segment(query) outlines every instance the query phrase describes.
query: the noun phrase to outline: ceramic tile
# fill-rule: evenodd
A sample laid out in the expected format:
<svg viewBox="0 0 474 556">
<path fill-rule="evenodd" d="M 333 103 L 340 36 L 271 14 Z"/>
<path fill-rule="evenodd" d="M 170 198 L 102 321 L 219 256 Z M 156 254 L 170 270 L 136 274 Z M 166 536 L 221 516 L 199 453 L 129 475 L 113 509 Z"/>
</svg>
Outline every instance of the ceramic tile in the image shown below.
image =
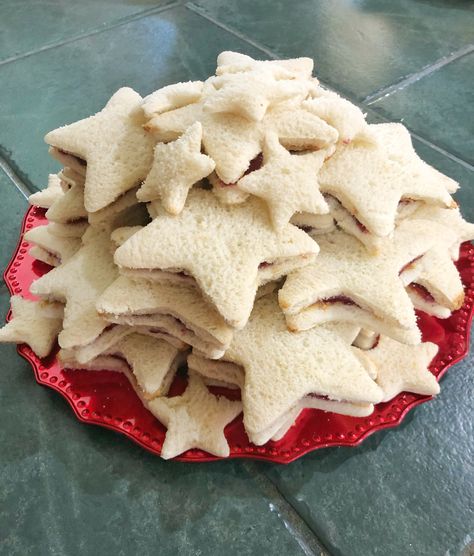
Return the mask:
<svg viewBox="0 0 474 556">
<path fill-rule="evenodd" d="M 65 401 L 56 393 L 35 383 L 31 366 L 18 355 L 14 346 L 0 344 L 1 371 L 0 376 L 0 484 L 0 553 L 10 556 L 49 554 L 83 556 L 98 554 L 105 556 L 160 555 L 237 555 L 271 554 L 277 548 L 285 554 L 308 555 L 279 514 L 280 498 L 269 497 L 252 467 L 242 461 L 196 465 L 162 461 L 113 432 L 79 423 Z M 0 321 L 4 319 L 9 303 L 7 288 L 3 284 L 0 288 Z"/>
<path fill-rule="evenodd" d="M 474 94 L 472 84 L 472 76 L 474 72 L 474 53 L 454 61 L 405 88 L 395 92 L 373 103 L 372 107 L 387 117 L 403 121 L 406 126 L 419 135 L 469 163 L 474 165 L 474 120 L 471 109 L 474 102 Z"/>
<path fill-rule="evenodd" d="M 472 486 L 474 479 L 472 463 L 474 456 L 473 436 L 474 411 L 471 403 L 474 392 L 472 380 L 473 362 L 471 357 L 451 369 L 443 380 L 438 398 L 415 409 L 398 429 L 377 433 L 357 448 L 338 448 L 319 451 L 287 467 L 267 467 L 267 472 L 283 494 L 312 527 L 331 554 L 356 556 L 381 555 L 385 554 L 409 556 L 432 555 L 458 555 L 472 540 Z"/>
<path fill-rule="evenodd" d="M 347 0 L 335 0 L 328 2 L 317 0 L 303 0 L 299 2 L 283 2 L 243 0 L 198 0 L 192 3 L 206 14 L 256 41 L 279 56 L 311 56 L 316 60 L 318 77 L 335 88 L 355 98 L 360 99 L 413 73 L 472 42 L 472 28 L 474 24 L 474 13 L 470 4 L 466 2 L 417 1 L 403 0 L 392 2 L 373 0 L 358 2 Z"/>
<path fill-rule="evenodd" d="M 80 2 L 67 1 L 53 2 L 46 0 L 40 0 L 33 2 L 26 0 L 17 0 L 13 3 L 2 0 L 0 4 L 2 31 L 0 35 L 0 62 L 46 46 L 51 44 L 57 43 L 119 21 L 127 17 L 155 7 L 166 6 L 173 0 L 140 0 L 136 1 L 122 0 L 84 0 Z"/>
<path fill-rule="evenodd" d="M 0 67 L 0 121 L 0 150 L 30 187 L 43 187 L 49 172 L 57 170 L 58 165 L 49 159 L 43 137 L 48 130 L 89 115 L 102 108 L 110 96 L 121 86 L 131 86 L 143 95 L 157 88 L 176 81 L 204 78 L 213 73 L 218 52 L 231 48 L 256 56 L 257 50 L 182 7 L 134 21 L 127 24 Z"/>
</svg>

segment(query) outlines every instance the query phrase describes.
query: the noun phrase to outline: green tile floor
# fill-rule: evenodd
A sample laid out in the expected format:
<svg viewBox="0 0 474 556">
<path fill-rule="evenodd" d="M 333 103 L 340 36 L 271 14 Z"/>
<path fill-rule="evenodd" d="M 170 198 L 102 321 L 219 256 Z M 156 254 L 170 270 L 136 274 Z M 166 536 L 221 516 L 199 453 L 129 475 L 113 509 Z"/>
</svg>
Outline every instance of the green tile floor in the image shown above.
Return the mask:
<svg viewBox="0 0 474 556">
<path fill-rule="evenodd" d="M 114 433 L 78 423 L 66 403 L 53 392 L 36 386 L 29 366 L 11 346 L 0 346 L 0 555 L 224 555 L 313 555 L 466 556 L 474 553 L 474 455 L 472 357 L 453 368 L 442 382 L 442 393 L 436 400 L 413 411 L 399 429 L 376 434 L 357 449 L 339 448 L 316 452 L 288 466 L 240 461 L 195 465 L 160 461 Z M 22 215 L 27 206 L 24 194 L 46 184 L 47 173 L 56 169 L 41 138 L 48 129 L 95 112 L 118 87 L 129 84 L 143 94 L 173 81 L 202 78 L 211 73 L 219 51 L 233 49 L 258 57 L 310 55 L 316 59 L 320 80 L 362 105 L 371 121 L 400 120 L 411 129 L 417 150 L 430 163 L 460 181 L 463 189 L 456 195 L 466 216 L 474 221 L 473 139 L 473 4 L 460 0 L 333 1 L 201 0 L 192 3 L 146 0 L 16 0 L 0 0 L 0 266 L 4 267 L 16 243 Z M 0 315 L 8 311 L 8 292 L 2 283 L 0 290 Z"/>
</svg>

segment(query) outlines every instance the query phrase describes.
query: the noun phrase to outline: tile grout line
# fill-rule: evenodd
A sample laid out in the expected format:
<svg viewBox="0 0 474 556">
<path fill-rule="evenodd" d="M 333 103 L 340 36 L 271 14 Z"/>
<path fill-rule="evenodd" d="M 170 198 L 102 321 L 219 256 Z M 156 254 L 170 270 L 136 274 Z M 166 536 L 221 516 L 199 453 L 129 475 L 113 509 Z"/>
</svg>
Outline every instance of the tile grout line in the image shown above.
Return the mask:
<svg viewBox="0 0 474 556">
<path fill-rule="evenodd" d="M 0 155 L 0 169 L 3 170 L 10 180 L 23 196 L 27 199 L 32 193 L 27 186 L 12 167 L 5 159 L 4 157 Z"/>
<path fill-rule="evenodd" d="M 201 8 L 190 2 L 187 2 L 184 6 L 189 10 L 210 22 L 229 33 L 259 50 L 271 58 L 275 60 L 278 56 L 264 46 L 259 43 L 254 41 L 238 31 L 230 27 L 205 13 Z"/>
<path fill-rule="evenodd" d="M 432 64 L 429 65 L 419 71 L 409 75 L 399 81 L 370 94 L 361 101 L 368 106 L 398 91 L 401 90 L 427 76 L 433 73 L 439 69 L 460 58 L 473 52 L 474 50 L 474 45 L 470 44 L 463 47 L 447 56 L 442 57 Z"/>
<path fill-rule="evenodd" d="M 287 530 L 296 541 L 306 556 L 331 556 L 330 553 L 303 517 L 297 511 L 294 506 L 290 503 L 271 479 L 267 476 L 265 472 L 259 470 L 257 464 L 251 461 L 245 461 L 241 464 L 247 472 L 251 475 L 266 496 L 272 500 L 278 499 L 277 505 L 270 502 L 269 507 L 270 511 L 276 514 Z"/>
<path fill-rule="evenodd" d="M 182 6 L 182 2 L 179 0 L 165 6 L 156 7 L 122 18 L 112 23 L 101 26 L 84 33 L 76 35 L 65 40 L 59 41 L 45 45 L 37 49 L 26 52 L 0 61 L 0 67 L 7 64 L 59 47 L 70 44 L 77 41 L 116 28 L 152 15 L 166 11 L 177 7 Z"/>
</svg>

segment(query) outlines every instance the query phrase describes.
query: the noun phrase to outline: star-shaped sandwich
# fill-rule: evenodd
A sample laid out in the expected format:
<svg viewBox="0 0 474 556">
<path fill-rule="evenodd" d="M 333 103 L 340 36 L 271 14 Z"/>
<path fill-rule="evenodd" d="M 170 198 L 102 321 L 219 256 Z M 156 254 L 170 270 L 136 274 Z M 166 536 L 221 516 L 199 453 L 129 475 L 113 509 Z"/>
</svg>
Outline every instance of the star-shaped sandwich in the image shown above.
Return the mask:
<svg viewBox="0 0 474 556">
<path fill-rule="evenodd" d="M 251 440 L 260 443 L 265 432 L 271 431 L 270 438 L 282 424 L 282 420 L 305 397 L 312 395 L 335 401 L 363 404 L 378 403 L 382 397 L 381 390 L 370 377 L 366 368 L 351 346 L 354 326 L 348 325 L 324 325 L 296 334 L 288 331 L 274 294 L 258 299 L 247 326 L 243 330 L 236 332 L 230 347 L 223 358 L 243 366 L 245 370 L 245 381 L 242 391 L 245 428 Z"/>
<path fill-rule="evenodd" d="M 317 175 L 325 159 L 325 151 L 297 155 L 293 155 L 280 144 L 276 135 L 272 133 L 266 136 L 263 153 L 264 161 L 262 168 L 240 179 L 238 183 L 239 189 L 264 199 L 269 208 L 274 228 L 279 230 L 286 226 L 295 212 L 304 212 L 320 214 L 328 213 L 329 209 L 318 187 Z"/>
<path fill-rule="evenodd" d="M 63 307 L 60 303 L 52 303 L 32 301 L 27 300 L 19 296 L 12 296 L 11 300 L 12 316 L 12 320 L 0 329 L 0 342 L 27 343 L 39 358 L 45 357 L 49 354 L 62 327 Z"/>
<path fill-rule="evenodd" d="M 273 72 L 262 68 L 258 70 L 253 70 L 243 73 L 228 73 L 211 79 L 210 82 L 215 90 L 208 88 L 204 105 L 205 110 L 211 112 L 219 112 L 236 114 L 252 121 L 261 121 L 270 106 L 291 98 L 299 97 L 301 100 L 308 93 L 309 81 L 290 79 L 276 79 Z"/>
<path fill-rule="evenodd" d="M 375 145 L 369 146 L 355 142 L 342 149 L 338 149 L 324 165 L 319 174 L 320 191 L 334 195 L 344 207 L 368 232 L 383 238 L 393 232 L 400 200 L 420 200 L 426 203 L 447 208 L 457 206 L 447 190 L 444 176 L 430 173 L 430 179 L 427 179 L 426 164 L 419 159 L 412 158 L 410 163 L 405 159 L 393 156 L 387 146 L 386 131 L 382 126 L 398 126 L 402 124 L 380 124 L 369 127 L 377 142 Z M 380 127 L 385 132 L 380 134 Z"/>
<path fill-rule="evenodd" d="M 242 404 L 238 401 L 231 401 L 223 397 L 217 397 L 210 393 L 201 379 L 197 375 L 190 373 L 187 387 L 183 395 L 169 398 L 157 398 L 148 403 L 148 408 L 167 428 L 166 438 L 161 451 L 161 458 L 168 459 L 175 457 L 190 449 L 198 448 L 216 456 L 227 457 L 230 452 L 228 444 L 224 434 L 224 428 L 238 416 L 242 409 Z"/>
<path fill-rule="evenodd" d="M 407 346 L 382 335 L 376 347 L 366 352 L 367 356 L 376 364 L 378 370 L 376 382 L 383 391 L 384 395 L 382 401 L 388 401 L 404 391 L 425 395 L 436 395 L 441 390 L 435 376 L 427 369 L 438 351 L 438 346 L 430 342 L 426 342 L 413 346 Z"/>
<path fill-rule="evenodd" d="M 317 116 L 338 131 L 339 139 L 342 143 L 347 145 L 355 139 L 367 142 L 372 142 L 371 132 L 363 114 L 359 108 L 347 100 L 341 97 L 335 92 L 325 90 L 319 86 L 312 90 L 314 98 L 302 102 L 302 107 L 312 114 Z"/>
<path fill-rule="evenodd" d="M 173 142 L 165 144 L 159 144 L 155 147 L 153 165 L 145 181 L 137 193 L 137 198 L 141 201 L 150 201 L 159 197 L 167 211 L 172 214 L 179 214 L 183 208 L 189 191 L 193 185 L 210 174 L 215 169 L 215 164 L 212 159 L 201 153 L 202 127 L 200 122 L 196 122 L 186 130 L 180 138 Z"/>
<path fill-rule="evenodd" d="M 111 354 L 124 358 L 129 365 L 141 397 L 146 400 L 150 400 L 160 396 L 166 395 L 176 372 L 178 366 L 184 359 L 182 352 L 172 345 L 165 341 L 137 333 L 132 333 L 119 340 L 116 345 L 107 350 L 107 355 Z"/>
<path fill-rule="evenodd" d="M 33 257 L 46 263 L 52 266 L 57 266 L 71 257 L 80 247 L 81 243 L 80 238 L 76 237 L 62 237 L 50 232 L 51 223 L 50 225 L 36 227 L 28 231 L 24 235 L 24 239 L 34 245 L 29 252 Z"/>
<path fill-rule="evenodd" d="M 434 222 L 445 227 L 445 231 L 440 240 L 425 254 L 406 268 L 401 274 L 401 278 L 407 286 L 407 290 L 416 308 L 440 318 L 448 318 L 454 310 L 460 308 L 464 300 L 464 288 L 458 270 L 452 261 L 457 259 L 459 252 L 459 247 L 462 242 L 474 239 L 474 225 L 464 221 L 458 209 L 444 209 L 428 206 L 422 206 L 410 217 L 416 219 L 427 220 L 427 227 Z"/>
<path fill-rule="evenodd" d="M 146 133 L 136 115 L 136 111 L 142 100 L 139 94 L 129 88 L 122 88 L 113 95 L 103 110 L 95 115 L 85 119 L 49 132 L 44 139 L 47 143 L 87 162 L 85 189 L 85 207 L 90 212 L 96 211 L 110 204 L 121 195 L 139 184 L 147 175 L 153 159 L 153 150 L 154 142 L 150 134 Z"/>
<path fill-rule="evenodd" d="M 84 205 L 84 188 L 80 185 L 73 185 L 60 197 L 50 206 L 46 213 L 47 219 L 52 222 L 67 224 L 68 223 L 74 223 L 87 219 L 87 212 Z"/>
<path fill-rule="evenodd" d="M 215 162 L 217 175 L 226 183 L 235 183 L 242 176 L 249 166 L 251 160 L 255 158 L 261 151 L 262 135 L 259 122 L 253 122 L 234 114 L 211 113 L 203 111 L 202 103 L 198 102 L 154 117 L 146 124 L 145 128 L 152 132 L 156 140 L 167 142 L 177 140 L 194 122 L 200 122 L 202 126 L 202 141 L 206 154 Z"/>
<path fill-rule="evenodd" d="M 257 70 L 262 68 L 266 71 L 270 70 L 275 76 L 280 77 L 307 79 L 311 78 L 314 65 L 313 59 L 304 57 L 294 59 L 272 60 L 264 61 L 256 60 L 249 56 L 237 52 L 229 51 L 224 51 L 218 55 L 217 62 L 216 75 L 221 75 L 229 73 L 236 73 Z"/>
<path fill-rule="evenodd" d="M 403 342 L 415 344 L 421 341 L 413 306 L 399 276 L 404 267 L 425 253 L 439 241 L 445 231 L 442 227 L 419 220 L 402 222 L 396 230 L 392 241 L 388 241 L 378 255 L 369 255 L 363 245 L 354 238 L 341 231 L 319 237 L 320 253 L 314 263 L 289 275 L 279 294 L 280 304 L 287 317 L 288 325 L 292 330 L 303 330 L 324 322 L 339 321 L 350 322 L 390 336 Z"/>
<path fill-rule="evenodd" d="M 199 81 L 190 82 L 181 82 L 163 87 L 144 98 L 141 104 L 141 108 L 146 118 L 149 119 L 159 114 L 179 108 L 196 102 L 201 98 L 203 87 L 203 82 Z"/>
<path fill-rule="evenodd" d="M 274 230 L 262 202 L 256 198 L 249 199 L 246 203 L 234 206 L 223 206 L 210 191 L 195 188 L 190 191 L 186 205 L 178 217 L 168 215 L 160 205 L 155 206 L 157 217 L 144 228 L 136 233 L 115 252 L 115 260 L 122 274 L 150 279 L 196 284 L 201 290 L 205 298 L 211 302 L 230 325 L 239 328 L 244 326 L 251 311 L 257 288 L 260 284 L 274 280 L 301 266 L 312 262 L 318 251 L 318 246 L 309 236 L 289 223 L 279 231 Z"/>
<path fill-rule="evenodd" d="M 50 174 L 48 178 L 48 184 L 46 188 L 33 194 L 29 196 L 28 200 L 30 204 L 44 208 L 48 208 L 64 194 L 63 190 L 61 186 L 61 180 L 57 174 Z"/>
<path fill-rule="evenodd" d="M 84 245 L 67 261 L 32 283 L 30 292 L 45 299 L 52 299 L 65 302 L 63 329 L 59 336 L 59 343 L 62 348 L 70 348 L 89 344 L 99 337 L 109 323 L 97 313 L 95 306 L 96 301 L 99 296 L 117 277 L 117 270 L 113 263 L 108 232 L 100 232 L 96 230 L 89 231 L 83 238 Z"/>
<path fill-rule="evenodd" d="M 301 107 L 300 104 L 290 101 L 285 103 L 281 103 L 268 110 L 262 123 L 263 132 L 274 131 L 277 135 L 281 144 L 289 150 L 312 150 L 327 149 L 338 142 L 339 132 L 320 117 Z M 328 151 L 325 155 L 329 156 L 332 152 Z"/>
</svg>

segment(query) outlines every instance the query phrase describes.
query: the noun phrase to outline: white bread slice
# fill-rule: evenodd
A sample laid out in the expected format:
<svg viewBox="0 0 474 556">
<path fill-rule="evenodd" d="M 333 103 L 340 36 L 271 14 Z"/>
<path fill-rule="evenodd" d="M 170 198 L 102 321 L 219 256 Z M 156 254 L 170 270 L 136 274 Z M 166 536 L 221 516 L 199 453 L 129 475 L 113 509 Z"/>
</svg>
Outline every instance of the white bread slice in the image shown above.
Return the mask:
<svg viewBox="0 0 474 556">
<path fill-rule="evenodd" d="M 49 132 L 44 139 L 47 143 L 87 161 L 85 189 L 85 206 L 89 212 L 94 212 L 108 205 L 128 190 L 134 188 L 146 177 L 152 162 L 154 143 L 152 137 L 143 130 L 140 122 L 136 117 L 136 110 L 142 100 L 139 94 L 129 88 L 122 88 L 113 95 L 103 110 L 93 116 Z"/>
<path fill-rule="evenodd" d="M 129 371 L 128 364 L 123 358 L 111 355 L 100 355 L 86 363 L 82 363 L 77 360 L 75 356 L 75 350 L 71 349 L 60 349 L 57 355 L 57 358 L 62 368 L 76 370 L 101 371 L 110 371 L 123 372 L 125 375 Z"/>
<path fill-rule="evenodd" d="M 250 439 L 255 442 L 259 433 L 269 428 L 292 409 L 300 400 L 310 394 L 326 395 L 329 399 L 355 403 L 379 403 L 382 393 L 369 376 L 368 372 L 349 344 L 354 340 L 354 327 L 343 325 L 324 325 L 296 334 L 289 332 L 275 296 L 270 295 L 262 298 L 256 302 L 251 318 L 244 329 L 236 332 L 230 347 L 225 354 L 225 359 L 243 366 L 245 370 L 245 382 L 242 394 L 244 413 L 244 424 Z"/>
<path fill-rule="evenodd" d="M 28 252 L 31 257 L 39 261 L 41 261 L 50 266 L 54 267 L 59 266 L 61 261 L 58 257 L 44 249 L 38 246 L 34 245 L 34 246 L 30 248 Z"/>
<path fill-rule="evenodd" d="M 340 96 L 336 92 L 326 90 L 321 87 L 316 87 L 311 90 L 313 98 L 302 102 L 302 107 L 310 113 L 320 118 L 338 132 L 339 141 L 346 145 L 355 140 L 370 143 L 373 141 L 369 128 L 362 111 L 356 106 L 346 99 Z"/>
<path fill-rule="evenodd" d="M 325 214 L 313 214 L 305 212 L 301 212 L 293 215 L 290 221 L 291 223 L 300 228 L 312 236 L 322 233 L 328 233 L 335 230 L 335 224 L 333 216 L 331 213 Z"/>
<path fill-rule="evenodd" d="M 373 413 L 374 408 L 373 404 L 356 404 L 316 398 L 308 396 L 303 399 L 293 408 L 286 414 L 279 419 L 269 428 L 253 435 L 253 443 L 260 445 L 266 444 L 270 440 L 277 441 L 281 440 L 295 423 L 296 420 L 304 409 L 316 409 L 327 412 L 358 417 L 362 417 L 367 416 Z"/>
<path fill-rule="evenodd" d="M 213 360 L 209 359 L 202 354 L 193 351 L 187 358 L 188 368 L 201 376 L 206 384 L 210 385 L 221 386 L 229 388 L 236 388 L 241 389 L 244 384 L 244 370 L 240 365 L 223 360 Z"/>
<path fill-rule="evenodd" d="M 157 397 L 166 395 L 179 365 L 185 360 L 185 356 L 178 349 L 167 342 L 137 333 L 132 333 L 118 341 L 114 346 L 109 349 L 109 353 L 120 356 L 126 360 L 133 374 L 143 400 L 151 400 Z"/>
<path fill-rule="evenodd" d="M 49 221 L 59 223 L 66 224 L 80 222 L 84 221 L 87 217 L 87 212 L 84 206 L 84 190 L 82 186 L 78 185 L 74 185 L 52 204 L 50 208 L 46 211 L 46 216 Z"/>
<path fill-rule="evenodd" d="M 165 112 L 171 111 L 196 102 L 201 98 L 203 86 L 203 81 L 190 81 L 186 82 L 180 82 L 163 87 L 147 96 L 142 100 L 141 107 L 145 116 L 148 120 L 155 116 Z"/>
<path fill-rule="evenodd" d="M 438 346 L 430 342 L 425 342 L 415 346 L 406 346 L 382 335 L 375 348 L 366 352 L 367 356 L 371 358 L 378 368 L 377 383 L 384 392 L 383 402 L 388 401 L 401 392 L 406 391 L 424 395 L 436 395 L 440 390 L 439 385 L 434 376 L 427 368 L 438 351 Z"/>
<path fill-rule="evenodd" d="M 175 141 L 165 144 L 158 143 L 154 150 L 154 159 L 149 173 L 137 193 L 137 198 L 141 201 L 149 201 L 160 198 L 166 210 L 171 214 L 179 214 L 183 209 L 188 193 L 192 186 L 210 174 L 215 169 L 215 164 L 212 159 L 201 153 L 202 127 L 200 122 L 195 122 Z"/>
<path fill-rule="evenodd" d="M 217 58 L 217 62 L 216 75 L 222 75 L 228 73 L 246 72 L 263 68 L 275 72 L 276 76 L 281 75 L 285 77 L 292 77 L 306 79 L 310 79 L 314 66 L 313 59 L 304 57 L 292 59 L 260 61 L 240 53 L 231 51 L 222 51 Z"/>
<path fill-rule="evenodd" d="M 298 98 L 302 99 L 307 95 L 309 88 L 309 81 L 296 79 L 276 79 L 273 72 L 269 69 L 263 67 L 256 70 L 251 70 L 244 73 L 227 73 L 207 80 L 213 87 L 207 87 L 203 106 L 206 111 L 213 113 L 229 113 L 238 115 L 252 121 L 261 121 L 269 107 L 291 98 Z"/>
<path fill-rule="evenodd" d="M 54 147 L 50 147 L 48 151 L 51 156 L 65 167 L 71 170 L 82 177 L 84 182 L 86 174 L 86 168 L 87 164 L 84 159 L 70 153 L 59 148 Z M 61 175 L 59 176 L 63 179 Z"/>
<path fill-rule="evenodd" d="M 27 231 L 24 235 L 24 239 L 30 243 L 32 243 L 40 248 L 40 253 L 36 250 L 36 254 L 40 254 L 46 253 L 51 261 L 55 263 L 51 266 L 56 266 L 69 259 L 81 247 L 81 239 L 72 237 L 68 238 L 58 236 L 50 232 L 50 224 L 43 226 L 39 226 Z M 30 255 L 35 256 L 35 251 L 30 250 Z"/>
<path fill-rule="evenodd" d="M 110 348 L 132 333 L 133 333 L 133 330 L 126 326 L 112 325 L 108 325 L 93 341 L 88 344 L 74 348 L 75 358 L 79 363 L 87 363 L 100 355 L 105 354 L 109 351 Z"/>
<path fill-rule="evenodd" d="M 263 127 L 267 133 L 271 131 L 277 134 L 280 142 L 287 150 L 312 150 L 327 149 L 337 142 L 339 135 L 337 130 L 326 123 L 323 119 L 292 103 L 280 103 L 267 111 L 263 121 Z"/>
<path fill-rule="evenodd" d="M 212 395 L 207 389 L 203 382 L 197 375 L 190 373 L 187 388 L 182 395 L 169 398 L 156 398 L 148 403 L 148 408 L 163 424 L 167 429 L 165 441 L 162 448 L 161 457 L 165 459 L 170 459 L 192 448 L 198 448 L 216 456 L 227 457 L 230 451 L 224 432 L 225 426 L 235 419 L 242 409 L 241 402 L 229 400 L 225 398 Z"/>
<path fill-rule="evenodd" d="M 242 328 L 248 319 L 259 283 L 273 280 L 304 264 L 311 263 L 318 251 L 317 244 L 302 231 L 289 224 L 280 232 L 274 231 L 260 200 L 254 198 L 243 204 L 230 207 L 221 204 L 210 191 L 195 189 L 190 192 L 186 206 L 179 217 L 171 217 L 161 208 L 156 209 L 158 216 L 147 226 L 135 234 L 115 252 L 115 261 L 121 270 L 130 269 L 145 271 L 158 269 L 174 274 L 185 271 L 195 279 L 205 297 L 213 304 L 229 325 Z M 263 262 L 266 266 L 259 278 L 259 267 Z"/>
<path fill-rule="evenodd" d="M 281 145 L 275 133 L 268 133 L 265 137 L 263 149 L 264 164 L 261 168 L 241 178 L 237 185 L 241 190 L 261 198 L 266 202 L 275 229 L 279 230 L 288 224 L 294 213 L 304 211 L 309 213 L 322 214 L 330 212 L 328 207 L 318 187 L 317 174 L 322 166 L 325 158 L 325 150 L 298 155 L 292 155 Z"/>
<path fill-rule="evenodd" d="M 417 176 L 429 182 L 439 183 L 443 185 L 448 193 L 453 193 L 458 189 L 459 185 L 456 181 L 440 172 L 423 161 L 417 154 L 413 147 L 410 135 L 406 127 L 398 123 L 387 123 L 370 125 L 371 132 L 375 134 L 379 142 L 383 143 L 387 152 L 392 159 L 398 160 L 402 164 L 407 165 L 414 165 L 417 170 Z"/>
<path fill-rule="evenodd" d="M 58 303 L 49 303 L 42 301 L 30 301 L 14 294 L 11 298 L 12 319 L 0 329 L 0 343 L 24 343 L 28 344 L 38 357 L 42 358 L 47 356 L 51 351 L 58 335 L 61 329 L 63 316 L 63 306 Z"/>
<path fill-rule="evenodd" d="M 78 221 L 78 222 L 66 224 L 57 223 L 53 222 L 49 223 L 48 228 L 51 234 L 63 238 L 81 238 L 87 229 L 89 223 L 85 221 Z"/>
<path fill-rule="evenodd" d="M 38 206 L 42 208 L 48 208 L 59 198 L 63 195 L 63 191 L 60 184 L 60 179 L 57 174 L 49 174 L 48 179 L 48 184 L 46 188 L 42 190 L 30 195 L 28 199 L 29 203 L 32 205 Z"/>
<path fill-rule="evenodd" d="M 106 289 L 98 300 L 96 305 L 98 312 L 108 320 L 133 325 L 162 326 L 171 334 L 204 352 L 220 356 L 230 343 L 234 330 L 226 324 L 224 320 L 215 309 L 204 300 L 197 289 L 189 286 L 179 286 L 168 283 L 153 283 L 137 280 L 132 280 L 125 276 L 120 276 Z M 150 321 L 136 320 L 138 316 L 146 316 Z"/>
<path fill-rule="evenodd" d="M 253 122 L 234 114 L 216 114 L 204 112 L 201 103 L 195 103 L 176 110 L 165 113 L 155 117 L 146 124 L 145 129 L 151 130 L 156 140 L 168 142 L 176 139 L 185 132 L 188 127 L 197 121 L 202 124 L 202 139 L 205 152 L 216 163 L 216 173 L 224 183 L 235 183 L 242 176 L 249 166 L 250 162 L 261 152 L 261 145 L 263 136 L 259 122 Z"/>
<path fill-rule="evenodd" d="M 416 157 L 396 157 L 384 146 L 383 137 L 379 141 L 380 126 L 395 126 L 395 133 L 401 124 L 380 124 L 369 128 L 378 142 L 374 147 L 354 142 L 342 149 L 338 149 L 324 165 L 319 174 L 320 190 L 336 197 L 347 210 L 361 222 L 370 233 L 383 237 L 393 233 L 399 201 L 403 199 L 421 200 L 427 203 L 447 208 L 457 206 L 447 191 L 445 178 L 440 174 L 426 176 L 426 164 Z"/>
<path fill-rule="evenodd" d="M 99 296 L 117 277 L 117 270 L 113 263 L 110 247 L 110 242 L 107 232 L 87 231 L 83 238 L 84 244 L 69 260 L 32 283 L 30 289 L 33 294 L 48 300 L 56 300 L 65 302 L 63 329 L 59 336 L 59 343 L 62 348 L 69 348 L 87 345 L 93 341 L 109 324 L 103 317 L 99 316 L 95 308 L 95 304 Z"/>
<path fill-rule="evenodd" d="M 414 310 L 399 275 L 405 266 L 428 251 L 442 237 L 443 229 L 434 223 L 428 227 L 426 221 L 405 220 L 397 227 L 392 241 L 388 242 L 377 256 L 369 254 L 357 240 L 341 231 L 319 237 L 320 253 L 315 263 L 290 274 L 279 294 L 280 304 L 288 319 L 291 329 L 305 329 L 320 323 L 335 320 L 346 320 L 378 332 L 393 334 L 402 341 L 419 342 L 419 337 Z M 408 337 L 402 339 L 398 333 L 401 329 L 407 331 Z"/>
<path fill-rule="evenodd" d="M 416 283 L 410 284 L 405 288 L 415 308 L 435 317 L 442 319 L 448 319 L 451 315 L 451 310 L 437 302 L 433 297 L 427 288 Z"/>
</svg>

